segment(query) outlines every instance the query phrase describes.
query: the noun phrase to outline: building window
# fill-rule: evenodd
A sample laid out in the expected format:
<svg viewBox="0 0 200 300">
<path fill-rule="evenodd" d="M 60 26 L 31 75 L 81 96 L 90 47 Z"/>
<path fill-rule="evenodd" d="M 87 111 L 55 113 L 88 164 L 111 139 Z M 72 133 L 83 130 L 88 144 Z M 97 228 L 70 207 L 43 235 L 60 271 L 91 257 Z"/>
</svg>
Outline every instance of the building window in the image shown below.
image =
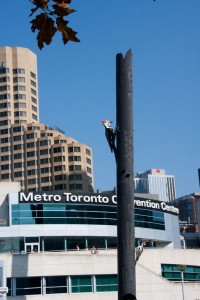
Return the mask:
<svg viewBox="0 0 200 300">
<path fill-rule="evenodd" d="M 90 156 L 91 156 L 91 151 L 90 150 L 86 148 L 86 154 Z"/>
<path fill-rule="evenodd" d="M 165 230 L 165 226 L 164 213 L 162 212 L 145 209 L 135 208 L 135 225 L 136 227 L 149 228 L 161 230 Z"/>
<path fill-rule="evenodd" d="M 118 289 L 117 275 L 96 275 L 96 291 L 98 292 L 102 292 L 117 291 Z"/>
<path fill-rule="evenodd" d="M 3 120 L 5 121 L 0 121 L 0 126 L 11 125 L 11 120 Z"/>
<path fill-rule="evenodd" d="M 14 159 L 20 159 L 24 157 L 24 154 L 22 153 L 16 153 L 18 154 L 14 154 L 13 158 L 14 156 Z"/>
<path fill-rule="evenodd" d="M 25 165 L 24 164 L 23 162 L 17 162 L 19 163 L 14 163 L 14 168 L 21 168 Z"/>
<path fill-rule="evenodd" d="M 27 157 L 32 157 L 36 155 L 38 153 L 35 151 L 30 151 L 28 152 L 27 153 Z"/>
<path fill-rule="evenodd" d="M 51 172 L 51 168 L 49 167 L 45 167 L 47 168 L 41 168 L 40 171 L 41 174 L 47 173 Z"/>
<path fill-rule="evenodd" d="M 49 164 L 51 162 L 50 158 L 43 158 L 45 159 L 40 159 L 40 164 Z"/>
<path fill-rule="evenodd" d="M 6 174 L 1 174 L 1 179 L 4 180 L 5 179 L 9 179 L 10 178 L 10 174 L 8 173 Z"/>
<path fill-rule="evenodd" d="M 2 138 L 0 139 L 2 144 L 5 143 L 9 143 L 10 142 L 10 138 Z"/>
<path fill-rule="evenodd" d="M 0 74 L 5 74 L 10 72 L 9 68 L 7 68 L 3 66 L 4 67 L 0 66 Z"/>
<path fill-rule="evenodd" d="M 32 80 L 31 81 L 31 85 L 35 87 L 36 87 L 36 83 Z"/>
<path fill-rule="evenodd" d="M 13 83 L 21 82 L 25 83 L 25 78 L 23 77 L 14 77 L 13 79 Z"/>
<path fill-rule="evenodd" d="M 18 102 L 20 103 L 14 103 L 14 108 L 26 108 L 26 103 Z"/>
<path fill-rule="evenodd" d="M 13 132 L 20 132 L 24 130 L 24 127 L 22 126 L 16 126 L 18 127 L 13 127 Z"/>
<path fill-rule="evenodd" d="M 25 100 L 26 99 L 26 95 L 24 94 L 15 94 L 14 96 L 14 100 L 20 100 L 18 99 Z"/>
<path fill-rule="evenodd" d="M 173 264 L 161 264 L 162 276 L 167 279 L 171 281 L 181 281 L 181 271 L 178 270 L 177 265 Z M 200 266 L 197 266 L 187 265 L 183 273 L 184 277 L 184 281 L 197 282 L 199 282 L 200 280 Z"/>
<path fill-rule="evenodd" d="M 9 152 L 10 150 L 10 146 L 4 146 L 6 147 L 1 147 L 1 152 Z"/>
<path fill-rule="evenodd" d="M 5 112 L 0 112 L 0 117 L 2 117 L 11 116 L 11 112 L 9 111 L 3 111 Z"/>
<path fill-rule="evenodd" d="M 66 189 L 66 184 L 58 184 L 60 185 L 55 185 L 55 190 L 62 190 Z"/>
<path fill-rule="evenodd" d="M 11 165 L 7 164 L 5 165 L 1 165 L 1 170 L 9 170 L 9 166 Z"/>
<path fill-rule="evenodd" d="M 9 134 L 9 129 L 3 129 L 1 130 L 0 131 L 1 136 L 2 135 L 7 134 Z"/>
<path fill-rule="evenodd" d="M 69 190 L 82 190 L 83 189 L 82 184 L 70 184 L 69 186 Z"/>
<path fill-rule="evenodd" d="M 88 276 L 72 276 L 71 279 L 71 289 L 72 293 L 77 293 L 88 292 L 92 292 L 92 277 L 87 275 Z"/>
<path fill-rule="evenodd" d="M 26 148 L 29 148 L 36 147 L 36 143 L 35 142 L 31 142 L 26 144 Z"/>
<path fill-rule="evenodd" d="M 37 170 L 35 169 L 31 169 L 33 170 L 28 170 L 27 173 L 28 176 L 31 176 L 37 174 Z"/>
<path fill-rule="evenodd" d="M 62 175 L 57 175 L 54 177 L 55 181 L 59 181 L 66 180 L 66 175 L 64 174 L 60 174 Z"/>
<path fill-rule="evenodd" d="M 18 116 L 22 117 L 26 117 L 26 112 L 22 111 L 17 111 L 19 112 L 15 112 L 14 115 L 16 117 L 20 117 Z"/>
<path fill-rule="evenodd" d="M 54 162 L 58 162 L 65 161 L 65 156 L 58 156 L 53 158 L 54 160 Z"/>
<path fill-rule="evenodd" d="M 19 135 L 15 136 L 13 136 L 13 141 L 19 141 L 23 140 L 23 136 Z"/>
<path fill-rule="evenodd" d="M 76 180 L 82 180 L 82 174 L 72 174 L 74 175 L 69 175 L 69 181 Z"/>
<path fill-rule="evenodd" d="M 32 118 L 37 121 L 37 116 L 34 114 L 32 114 Z"/>
<path fill-rule="evenodd" d="M 68 159 L 69 162 L 76 161 L 81 161 L 81 156 L 69 156 Z"/>
<path fill-rule="evenodd" d="M 0 96 L 0 100 L 10 99 L 10 94 L 1 94 Z"/>
<path fill-rule="evenodd" d="M 35 178 L 33 179 L 28 179 L 28 185 L 36 184 L 36 179 Z"/>
<path fill-rule="evenodd" d="M 14 172 L 14 177 L 22 177 L 23 176 L 23 172 Z"/>
<path fill-rule="evenodd" d="M 63 147 L 56 147 L 58 148 L 53 148 L 53 152 L 55 153 L 64 152 L 65 150 L 65 148 Z"/>
<path fill-rule="evenodd" d="M 10 90 L 10 86 L 8 85 L 3 85 L 5 86 L 0 86 L 0 91 L 3 91 Z"/>
<path fill-rule="evenodd" d="M 33 166 L 37 165 L 37 161 L 35 160 L 29 160 L 31 161 L 27 161 L 27 166 Z"/>
<path fill-rule="evenodd" d="M 60 166 L 55 166 L 54 168 L 54 172 L 63 171 L 65 171 L 66 167 L 65 169 L 65 165 L 58 165 Z"/>
<path fill-rule="evenodd" d="M 25 69 L 20 68 L 17 68 L 13 69 L 13 74 L 25 74 Z"/>
<path fill-rule="evenodd" d="M 51 141 L 49 140 L 42 140 L 39 142 L 40 146 L 42 146 L 51 145 Z"/>
<path fill-rule="evenodd" d="M 47 276 L 46 279 L 46 294 L 51 294 L 66 293 L 68 292 L 67 283 L 67 277 L 65 276 Z"/>
<path fill-rule="evenodd" d="M 40 151 L 40 155 L 46 155 L 51 154 L 51 149 L 41 149 Z"/>
<path fill-rule="evenodd" d="M 13 146 L 13 150 L 21 150 L 22 148 L 22 144 L 18 144 Z"/>
<path fill-rule="evenodd" d="M 41 278 L 39 277 L 26 277 L 24 278 L 16 278 L 16 296 L 31 295 L 41 294 Z"/>
<path fill-rule="evenodd" d="M 5 102 L 7 103 L 0 103 L 0 109 L 10 107 L 10 105 L 11 107 L 10 102 Z"/>
<path fill-rule="evenodd" d="M 10 82 L 10 77 L 1 77 L 0 79 L 0 83 L 5 82 Z"/>
<path fill-rule="evenodd" d="M 26 91 L 26 87 L 22 85 L 17 85 L 13 87 L 13 91 Z"/>
<path fill-rule="evenodd" d="M 33 89 L 31 87 L 31 93 L 36 96 L 37 94 L 37 92 Z"/>
<path fill-rule="evenodd" d="M 34 72 L 30 71 L 30 74 L 32 78 L 36 79 L 36 74 Z"/>
<path fill-rule="evenodd" d="M 90 164 L 91 166 L 91 159 L 87 158 L 86 159 L 87 164 Z"/>
<path fill-rule="evenodd" d="M 51 182 L 51 177 L 47 176 L 49 177 L 42 177 L 41 179 L 41 183 L 50 182 Z"/>
<path fill-rule="evenodd" d="M 37 104 L 37 99 L 36 99 L 33 97 L 31 97 L 32 102 L 36 104 Z"/>
<path fill-rule="evenodd" d="M 31 134 L 26 134 L 26 139 L 30 139 L 37 138 L 37 133 L 29 133 Z"/>
<path fill-rule="evenodd" d="M 32 106 L 32 110 L 36 112 L 37 112 L 37 106 L 36 108 L 33 104 Z"/>
<path fill-rule="evenodd" d="M 81 171 L 81 165 L 71 165 L 73 166 L 69 166 L 69 171 Z"/>
<path fill-rule="evenodd" d="M 68 152 L 81 152 L 81 151 L 80 147 L 74 146 L 75 147 L 70 147 L 68 148 Z"/>
<path fill-rule="evenodd" d="M 92 169 L 88 167 L 87 166 L 87 171 L 88 173 L 92 173 Z"/>
<path fill-rule="evenodd" d="M 1 156 L 1 161 L 6 161 L 10 159 L 10 155 L 4 155 L 6 156 Z"/>
</svg>

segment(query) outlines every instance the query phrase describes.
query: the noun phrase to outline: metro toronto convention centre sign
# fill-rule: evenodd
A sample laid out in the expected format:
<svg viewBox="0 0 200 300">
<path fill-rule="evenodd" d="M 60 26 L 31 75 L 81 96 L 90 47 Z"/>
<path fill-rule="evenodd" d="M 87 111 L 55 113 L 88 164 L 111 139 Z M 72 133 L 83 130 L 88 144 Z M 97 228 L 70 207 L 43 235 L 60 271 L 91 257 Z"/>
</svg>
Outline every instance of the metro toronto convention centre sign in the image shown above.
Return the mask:
<svg viewBox="0 0 200 300">
<path fill-rule="evenodd" d="M 102 205 L 117 205 L 117 196 L 112 194 L 96 193 L 82 194 L 66 192 L 61 193 L 51 192 L 19 192 L 19 203 L 60 203 L 79 204 Z M 135 208 L 144 208 L 152 210 L 156 210 L 177 215 L 178 215 L 179 211 L 176 207 L 167 202 L 160 201 L 156 200 L 151 200 L 147 198 L 141 198 L 137 196 L 134 201 Z"/>
</svg>

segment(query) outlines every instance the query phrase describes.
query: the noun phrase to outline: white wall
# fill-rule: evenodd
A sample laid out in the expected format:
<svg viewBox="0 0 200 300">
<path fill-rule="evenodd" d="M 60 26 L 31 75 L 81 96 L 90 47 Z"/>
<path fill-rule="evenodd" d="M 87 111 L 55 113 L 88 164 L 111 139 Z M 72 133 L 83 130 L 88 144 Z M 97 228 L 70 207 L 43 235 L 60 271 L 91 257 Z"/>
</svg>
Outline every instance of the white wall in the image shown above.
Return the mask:
<svg viewBox="0 0 200 300">
<path fill-rule="evenodd" d="M 101 274 L 117 274 L 117 256 L 115 250 L 104 250 L 95 255 L 91 254 L 90 251 L 80 251 L 56 253 L 35 253 L 26 255 L 20 254 L 1 254 L 1 259 L 6 260 L 7 270 L 7 277 L 45 276 L 48 275 L 71 275 L 86 274 L 90 275 Z M 181 300 L 182 296 L 181 283 L 173 283 L 165 279 L 161 275 L 161 263 L 175 264 L 194 265 L 200 266 L 200 250 L 176 249 L 149 249 L 145 248 L 136 266 L 136 278 L 137 300 Z M 117 292 L 109 292 L 107 293 L 92 293 L 70 294 L 56 294 L 56 296 L 56 300 L 70 299 L 71 300 L 108 300 L 117 300 Z M 200 300 L 200 283 L 185 283 L 185 300 Z M 25 299 L 53 299 L 55 295 L 39 296 L 35 296 L 17 297 L 18 300 Z"/>
</svg>

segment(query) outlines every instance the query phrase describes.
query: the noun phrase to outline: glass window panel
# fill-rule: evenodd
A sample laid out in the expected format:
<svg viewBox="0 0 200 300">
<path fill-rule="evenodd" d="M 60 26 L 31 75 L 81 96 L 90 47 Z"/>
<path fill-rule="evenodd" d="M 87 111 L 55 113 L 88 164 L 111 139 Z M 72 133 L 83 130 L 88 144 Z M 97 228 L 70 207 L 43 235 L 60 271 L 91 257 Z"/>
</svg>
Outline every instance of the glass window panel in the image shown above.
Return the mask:
<svg viewBox="0 0 200 300">
<path fill-rule="evenodd" d="M 45 251 L 62 251 L 66 250 L 64 248 L 64 237 L 44 237 L 44 247 Z"/>
<path fill-rule="evenodd" d="M 46 279 L 46 292 L 47 294 L 62 293 L 67 293 L 67 280 L 66 276 L 47 276 Z"/>
<path fill-rule="evenodd" d="M 8 291 L 7 296 L 10 296 L 11 298 L 11 278 L 7 278 L 7 283 Z"/>
<path fill-rule="evenodd" d="M 99 292 L 113 291 L 117 291 L 118 287 L 117 279 L 117 275 L 97 275 L 96 278 L 96 291 Z"/>
<path fill-rule="evenodd" d="M 170 280 L 175 281 L 181 281 L 181 272 L 177 269 L 177 265 L 167 264 L 162 264 L 161 266 L 162 272 L 162 276 Z M 198 266 L 186 266 L 185 270 L 183 273 L 184 276 L 184 280 L 189 281 L 199 281 L 200 279 L 200 267 Z"/>
<path fill-rule="evenodd" d="M 72 293 L 88 292 L 92 292 L 92 280 L 91 276 L 72 276 L 71 279 L 71 283 Z"/>
<path fill-rule="evenodd" d="M 16 294 L 17 296 L 24 295 L 30 295 L 41 294 L 41 281 L 40 277 L 26 277 L 24 278 L 16 278 Z"/>
</svg>

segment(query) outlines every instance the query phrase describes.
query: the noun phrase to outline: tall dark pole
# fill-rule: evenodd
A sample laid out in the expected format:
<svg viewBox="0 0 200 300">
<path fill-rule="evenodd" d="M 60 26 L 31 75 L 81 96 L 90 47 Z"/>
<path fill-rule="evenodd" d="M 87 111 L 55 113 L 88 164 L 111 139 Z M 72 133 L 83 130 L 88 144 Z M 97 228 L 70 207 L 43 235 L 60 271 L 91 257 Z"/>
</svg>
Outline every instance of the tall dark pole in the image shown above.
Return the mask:
<svg viewBox="0 0 200 300">
<path fill-rule="evenodd" d="M 118 201 L 117 208 L 117 217 L 118 221 L 117 225 L 118 243 L 118 300 L 129 300 L 136 299 L 135 256 L 135 241 L 134 208 L 134 185 L 133 162 L 133 105 L 132 82 L 132 53 L 129 49 L 124 58 L 121 53 L 116 55 L 116 119 L 117 139 L 116 143 L 117 153 L 117 197 Z"/>
</svg>

